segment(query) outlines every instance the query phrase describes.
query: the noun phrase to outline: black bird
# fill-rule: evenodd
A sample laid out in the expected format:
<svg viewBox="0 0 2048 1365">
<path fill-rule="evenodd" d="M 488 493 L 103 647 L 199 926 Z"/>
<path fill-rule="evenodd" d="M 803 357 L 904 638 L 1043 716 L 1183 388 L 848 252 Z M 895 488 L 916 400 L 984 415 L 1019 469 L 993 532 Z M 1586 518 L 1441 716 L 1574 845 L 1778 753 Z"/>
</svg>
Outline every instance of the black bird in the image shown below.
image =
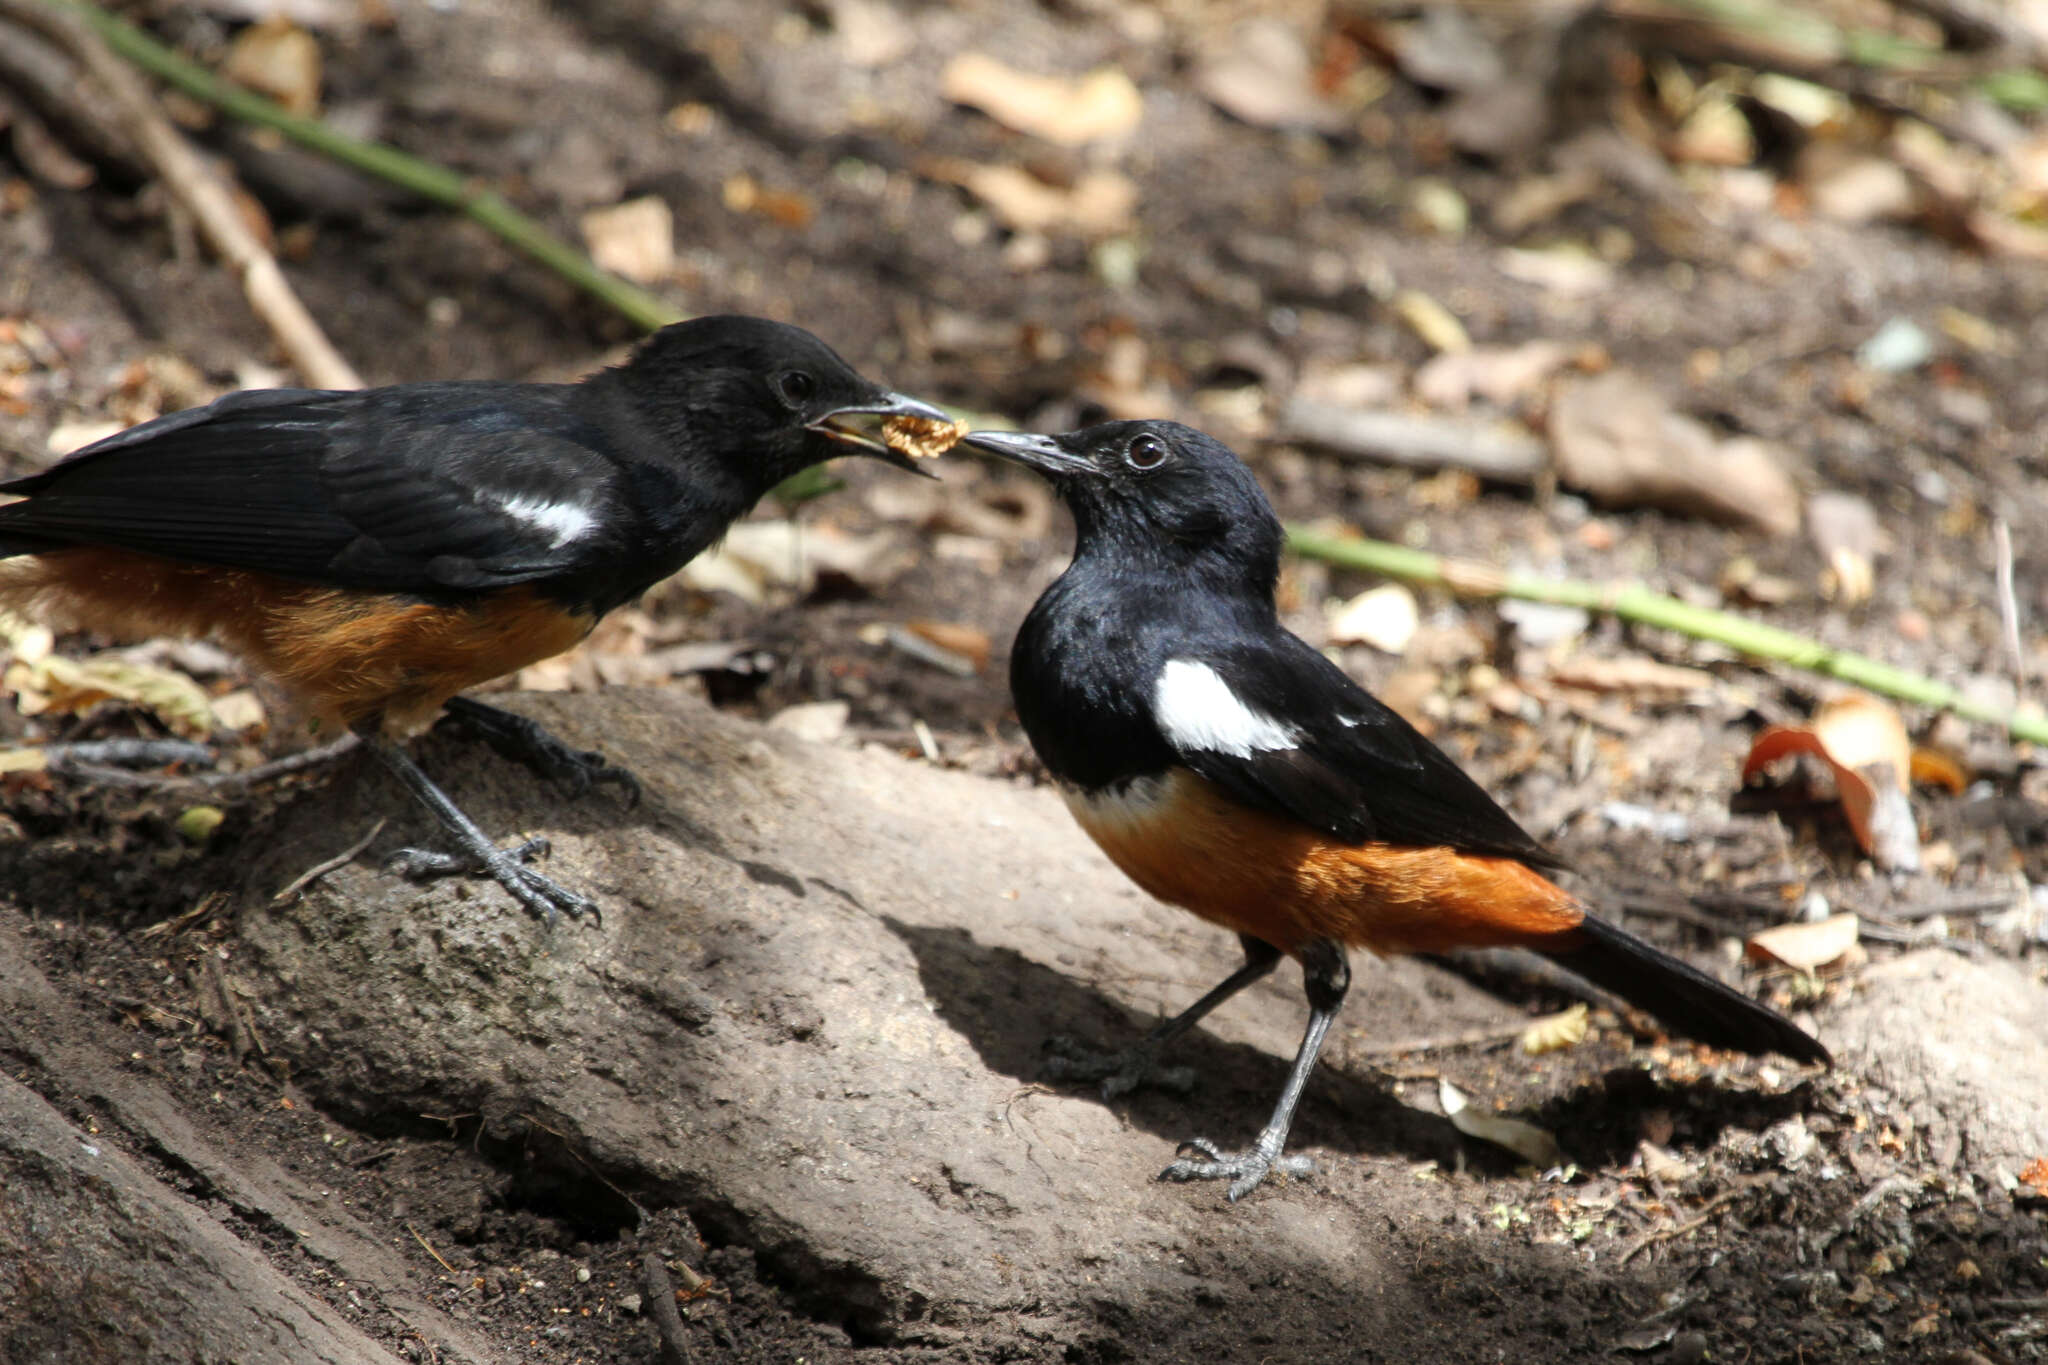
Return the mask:
<svg viewBox="0 0 2048 1365">
<path fill-rule="evenodd" d="M 674 324 L 648 337 L 627 362 L 570 384 L 434 381 L 354 391 L 252 390 L 145 423 L 87 447 L 45 470 L 0 485 L 23 499 L 0 507 L 0 606 L 118 635 L 213 636 L 291 691 L 315 719 L 352 728 L 455 835 L 460 858 L 407 850 L 401 866 L 418 875 L 463 870 L 489 875 L 543 919 L 593 909 L 592 902 L 523 865 L 544 843 L 499 850 L 396 744 L 446 709 L 501 751 L 578 790 L 611 781 L 636 798 L 637 782 L 597 754 L 573 751 L 529 720 L 454 694 L 572 647 L 605 615 L 693 559 L 782 479 L 847 452 L 916 467 L 862 427 L 890 419 L 945 423 L 943 412 L 868 381 L 810 332 L 764 319 L 717 315 Z"/>
<path fill-rule="evenodd" d="M 1705 1043 L 1827 1064 L 1828 1051 L 1786 1018 L 1600 919 L 1543 873 L 1562 865 L 1437 747 L 1279 622 L 1274 601 L 1283 532 L 1255 478 L 1234 453 L 1203 433 L 1172 422 L 1113 422 L 1060 436 L 972 432 L 965 443 L 1041 472 L 1072 510 L 1078 535 L 1074 561 L 1031 610 L 1014 644 L 1010 681 L 1023 727 L 1083 829 L 1148 893 L 1238 933 L 1247 958 L 1244 967 L 1120 1056 L 1063 1059 L 1065 1074 L 1103 1079 L 1108 1095 L 1168 1076 L 1155 1062 L 1160 1048 L 1288 955 L 1301 961 L 1310 1013 L 1307 1030 L 1273 1115 L 1249 1151 L 1230 1154 L 1195 1138 L 1161 1178 L 1227 1180 L 1234 1201 L 1274 1170 L 1306 1171 L 1308 1159 L 1282 1155 L 1295 1107 L 1349 984 L 1348 947 L 1389 955 L 1508 945 L 1536 950 Z"/>
</svg>

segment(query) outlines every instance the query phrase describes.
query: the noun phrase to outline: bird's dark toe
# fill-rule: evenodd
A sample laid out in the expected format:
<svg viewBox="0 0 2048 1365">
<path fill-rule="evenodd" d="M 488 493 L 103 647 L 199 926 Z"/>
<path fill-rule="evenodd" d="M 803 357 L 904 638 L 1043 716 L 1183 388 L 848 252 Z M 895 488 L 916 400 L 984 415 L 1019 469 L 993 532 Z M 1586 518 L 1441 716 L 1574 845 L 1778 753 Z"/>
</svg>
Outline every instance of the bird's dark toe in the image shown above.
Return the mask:
<svg viewBox="0 0 2048 1365">
<path fill-rule="evenodd" d="M 1233 1203 L 1251 1192 L 1270 1174 L 1277 1172 L 1289 1176 L 1301 1176 L 1314 1172 L 1313 1159 L 1302 1155 L 1282 1155 L 1276 1143 L 1263 1136 L 1251 1150 L 1240 1153 L 1225 1152 L 1207 1139 L 1191 1138 L 1181 1143 L 1177 1151 L 1194 1155 L 1184 1155 L 1160 1172 L 1158 1179 L 1166 1181 L 1228 1180 L 1226 1196 Z"/>
</svg>

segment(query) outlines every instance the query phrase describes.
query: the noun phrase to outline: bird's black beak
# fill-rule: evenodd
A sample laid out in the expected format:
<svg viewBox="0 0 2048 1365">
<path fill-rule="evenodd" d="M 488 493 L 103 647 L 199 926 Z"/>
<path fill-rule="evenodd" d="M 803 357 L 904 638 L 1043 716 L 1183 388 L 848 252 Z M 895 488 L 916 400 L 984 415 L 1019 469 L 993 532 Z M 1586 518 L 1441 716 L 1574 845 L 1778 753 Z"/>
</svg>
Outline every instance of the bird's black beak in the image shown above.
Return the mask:
<svg viewBox="0 0 2048 1365">
<path fill-rule="evenodd" d="M 807 429 L 851 448 L 849 452 L 876 458 L 922 477 L 937 478 L 929 470 L 909 455 L 890 447 L 881 437 L 880 429 L 889 419 L 906 417 L 945 424 L 952 421 L 949 415 L 937 407 L 900 393 L 886 392 L 877 401 L 838 408 L 807 424 Z"/>
<path fill-rule="evenodd" d="M 963 444 L 1027 467 L 1057 482 L 1079 475 L 1083 476 L 1095 473 L 1095 467 L 1091 461 L 1066 449 L 1055 437 L 1042 434 L 998 431 L 971 431 L 961 439 Z"/>
</svg>

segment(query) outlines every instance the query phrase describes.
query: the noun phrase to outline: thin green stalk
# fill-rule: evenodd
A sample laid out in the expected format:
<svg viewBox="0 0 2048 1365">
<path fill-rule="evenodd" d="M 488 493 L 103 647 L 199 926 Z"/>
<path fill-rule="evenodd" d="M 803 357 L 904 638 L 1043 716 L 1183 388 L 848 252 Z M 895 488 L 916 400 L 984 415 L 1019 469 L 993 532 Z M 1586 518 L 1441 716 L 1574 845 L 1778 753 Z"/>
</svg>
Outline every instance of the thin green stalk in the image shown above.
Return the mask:
<svg viewBox="0 0 2048 1365">
<path fill-rule="evenodd" d="M 1831 677 L 1900 700 L 1952 712 L 1965 720 L 1999 726 L 2015 738 L 2048 745 L 2048 717 L 1996 710 L 1963 697 L 1954 686 L 1778 628 L 1714 609 L 1698 607 L 1633 584 L 1603 584 L 1552 580 L 1498 571 L 1487 566 L 1373 540 L 1339 536 L 1296 526 L 1287 529 L 1289 547 L 1299 554 L 1412 582 L 1441 586 L 1468 596 L 1502 597 L 1576 607 L 1722 644 L 1744 654 Z"/>
<path fill-rule="evenodd" d="M 2048 106 L 2048 78 L 2019 61 L 1990 71 L 1971 59 L 1877 28 L 1838 25 L 1823 15 L 1775 0 L 1653 0 L 1633 13 L 1688 15 L 1702 23 L 1761 41 L 1777 51 L 1779 62 L 1810 78 L 1818 68 L 1844 63 L 1923 81 L 1964 83 L 1991 100 L 2019 112 L 2037 112 Z"/>
<path fill-rule="evenodd" d="M 291 114 L 271 100 L 224 81 L 87 0 L 45 0 L 49 5 L 78 15 L 119 55 L 179 90 L 242 121 L 270 128 L 307 148 L 463 214 L 644 329 L 653 330 L 683 316 L 658 297 L 602 270 L 589 257 L 513 207 L 504 197 L 459 174 L 389 146 L 346 136 L 321 121 Z"/>
</svg>

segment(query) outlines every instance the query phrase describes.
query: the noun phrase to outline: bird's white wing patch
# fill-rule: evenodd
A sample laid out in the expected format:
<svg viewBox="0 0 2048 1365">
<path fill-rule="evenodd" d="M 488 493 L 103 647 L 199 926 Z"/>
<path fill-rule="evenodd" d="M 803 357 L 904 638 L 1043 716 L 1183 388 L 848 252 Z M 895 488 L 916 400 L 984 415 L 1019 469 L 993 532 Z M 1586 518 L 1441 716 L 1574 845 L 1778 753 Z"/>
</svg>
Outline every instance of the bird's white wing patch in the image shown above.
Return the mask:
<svg viewBox="0 0 2048 1365">
<path fill-rule="evenodd" d="M 1211 751 L 1244 758 L 1256 752 L 1295 748 L 1300 733 L 1294 728 L 1256 710 L 1240 699 L 1214 669 L 1195 660 L 1176 659 L 1168 661 L 1158 677 L 1152 701 L 1155 719 L 1169 742 L 1182 751 Z"/>
<path fill-rule="evenodd" d="M 500 500 L 501 508 L 511 516 L 549 534 L 554 547 L 560 547 L 582 537 L 593 525 L 594 519 L 587 509 L 577 504 L 551 501 L 522 494 Z"/>
</svg>

